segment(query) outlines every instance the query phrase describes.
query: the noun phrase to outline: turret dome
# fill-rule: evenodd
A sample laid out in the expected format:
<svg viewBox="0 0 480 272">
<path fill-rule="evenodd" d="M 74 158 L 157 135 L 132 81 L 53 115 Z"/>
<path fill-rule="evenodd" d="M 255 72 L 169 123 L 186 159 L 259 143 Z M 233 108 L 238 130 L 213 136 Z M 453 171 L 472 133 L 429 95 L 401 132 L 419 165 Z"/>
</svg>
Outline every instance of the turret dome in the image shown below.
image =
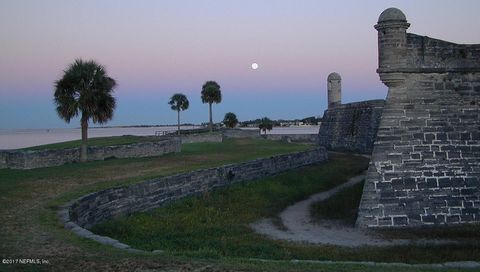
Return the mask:
<svg viewBox="0 0 480 272">
<path fill-rule="evenodd" d="M 378 20 L 378 23 L 390 21 L 401 21 L 406 22 L 407 20 L 405 15 L 400 9 L 394 8 L 388 8 L 381 13 Z"/>
<path fill-rule="evenodd" d="M 335 80 L 341 80 L 341 76 L 338 73 L 334 72 L 330 74 L 329 74 L 327 78 L 328 81 Z"/>
</svg>

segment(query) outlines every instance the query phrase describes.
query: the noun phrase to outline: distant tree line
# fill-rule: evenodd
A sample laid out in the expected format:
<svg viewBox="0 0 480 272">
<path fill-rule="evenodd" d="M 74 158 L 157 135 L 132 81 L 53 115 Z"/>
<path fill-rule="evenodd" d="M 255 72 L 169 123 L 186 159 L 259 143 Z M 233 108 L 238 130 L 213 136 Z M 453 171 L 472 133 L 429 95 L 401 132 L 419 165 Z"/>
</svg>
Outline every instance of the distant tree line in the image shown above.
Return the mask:
<svg viewBox="0 0 480 272">
<path fill-rule="evenodd" d="M 317 125 L 322 122 L 322 118 L 313 116 L 312 117 L 308 117 L 301 119 L 297 119 L 287 120 L 285 119 L 271 120 L 273 126 L 279 126 L 296 125 L 300 124 L 307 125 Z M 239 125 L 241 127 L 255 127 L 262 123 L 262 118 L 240 122 Z"/>
</svg>

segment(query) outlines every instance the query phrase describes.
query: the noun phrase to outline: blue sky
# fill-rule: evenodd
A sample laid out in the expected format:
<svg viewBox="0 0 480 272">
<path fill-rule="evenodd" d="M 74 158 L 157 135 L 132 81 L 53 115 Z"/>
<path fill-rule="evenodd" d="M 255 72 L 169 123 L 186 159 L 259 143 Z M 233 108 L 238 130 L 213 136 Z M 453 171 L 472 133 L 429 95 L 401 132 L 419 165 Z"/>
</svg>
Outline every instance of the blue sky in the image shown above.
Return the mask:
<svg viewBox="0 0 480 272">
<path fill-rule="evenodd" d="M 480 43 L 480 31 L 474 31 L 480 24 L 480 1 L 471 0 L 453 1 L 442 0 L 404 1 L 342 1 L 288 0 L 200 1 L 188 0 L 154 1 L 95 0 L 77 1 L 49 0 L 43 1 L 1 0 L 0 5 L 0 36 L 2 40 L 0 51 L 0 128 L 33 128 L 78 127 L 78 119 L 67 125 L 57 117 L 52 101 L 54 81 L 62 76 L 62 72 L 75 58 L 94 59 L 107 67 L 108 72 L 119 84 L 115 92 L 118 104 L 114 119 L 107 125 L 158 124 L 176 123 L 176 115 L 167 104 L 169 97 L 176 92 L 184 92 L 190 100 L 190 109 L 181 114 L 184 122 L 198 123 L 208 121 L 208 107 L 200 102 L 201 85 L 208 80 L 215 80 L 222 86 L 223 102 L 214 106 L 214 120 L 220 121 L 228 110 L 236 113 L 241 121 L 263 117 L 290 119 L 321 115 L 326 107 L 326 77 L 333 71 L 340 73 L 343 79 L 343 102 L 350 102 L 385 97 L 387 90 L 376 75 L 377 59 L 376 32 L 373 27 L 380 13 L 389 6 L 402 9 L 411 25 L 409 32 L 459 43 Z M 249 67 L 252 62 L 259 62 L 260 68 L 254 71 Z"/>
</svg>

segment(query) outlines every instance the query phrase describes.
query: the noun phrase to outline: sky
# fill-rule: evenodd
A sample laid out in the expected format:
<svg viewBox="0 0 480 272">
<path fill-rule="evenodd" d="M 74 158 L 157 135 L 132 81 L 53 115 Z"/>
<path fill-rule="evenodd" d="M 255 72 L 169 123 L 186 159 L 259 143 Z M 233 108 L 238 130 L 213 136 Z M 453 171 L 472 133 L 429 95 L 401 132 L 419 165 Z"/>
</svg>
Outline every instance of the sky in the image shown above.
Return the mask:
<svg viewBox="0 0 480 272">
<path fill-rule="evenodd" d="M 339 72 L 342 77 L 342 103 L 385 98 L 388 89 L 379 80 L 375 71 L 377 67 L 377 34 L 374 28 L 380 13 L 387 8 L 396 7 L 402 10 L 411 24 L 409 32 L 458 43 L 480 43 L 480 15 L 480 0 L 415 0 L 389 1 L 373 0 L 329 1 L 307 0 L 138 0 L 134 1 L 120 0 L 1 0 L 0 5 L 0 129 L 79 127 L 78 118 L 67 124 L 57 116 L 53 102 L 53 84 L 63 75 L 63 71 L 76 59 L 95 60 L 106 67 L 108 75 L 116 79 L 118 86 L 113 92 L 118 104 L 113 118 L 107 125 L 174 124 L 178 115 L 167 104 L 172 94 L 179 92 L 186 94 L 190 102 L 190 108 L 181 114 L 182 122 L 199 123 L 208 121 L 208 105 L 201 103 L 200 92 L 204 81 L 215 80 L 220 84 L 223 98 L 222 102 L 213 106 L 214 121 L 221 121 L 226 112 L 234 112 L 241 121 L 267 116 L 272 119 L 291 119 L 322 115 L 327 106 L 326 79 L 330 72 Z M 250 69 L 253 62 L 260 64 L 257 70 Z"/>
</svg>

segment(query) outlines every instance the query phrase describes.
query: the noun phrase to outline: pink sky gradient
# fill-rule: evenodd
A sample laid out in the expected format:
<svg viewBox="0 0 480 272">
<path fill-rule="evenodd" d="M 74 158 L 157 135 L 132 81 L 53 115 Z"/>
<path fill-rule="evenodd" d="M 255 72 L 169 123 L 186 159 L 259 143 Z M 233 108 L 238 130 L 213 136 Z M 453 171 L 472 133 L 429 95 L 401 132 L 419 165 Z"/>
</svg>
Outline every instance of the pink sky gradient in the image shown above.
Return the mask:
<svg viewBox="0 0 480 272">
<path fill-rule="evenodd" d="M 62 75 L 62 70 L 76 58 L 93 59 L 106 66 L 109 74 L 120 83 L 115 94 L 120 103 L 112 124 L 174 123 L 176 117 L 165 103 L 174 92 L 182 91 L 191 98 L 191 115 L 186 114 L 185 122 L 201 122 L 207 119 L 207 108 L 198 101 L 201 85 L 207 80 L 219 81 L 224 93 L 224 105 L 219 105 L 215 119 L 220 121 L 225 112 L 236 109 L 241 121 L 266 115 L 272 118 L 296 118 L 312 115 L 321 115 L 326 105 L 326 76 L 333 71 L 339 72 L 343 79 L 343 100 L 347 102 L 365 99 L 384 98 L 387 89 L 379 81 L 375 71 L 377 64 L 377 50 L 376 31 L 372 28 L 383 9 L 393 6 L 402 9 L 411 25 L 410 32 L 460 43 L 480 43 L 479 19 L 480 1 L 469 0 L 457 1 L 434 0 L 426 1 L 272 1 L 192 1 L 123 1 L 119 0 L 99 1 L 45 1 L 3 0 L 0 4 L 0 36 L 2 40 L 0 54 L 0 128 L 21 127 L 61 127 L 66 125 L 56 116 L 52 102 L 53 82 Z M 272 104 L 251 103 L 258 97 L 267 97 L 276 95 Z M 260 68 L 254 71 L 249 68 L 252 62 L 259 62 Z M 283 105 L 287 105 L 296 96 L 297 102 L 287 109 Z M 39 120 L 31 122 L 29 115 L 37 115 Z M 138 116 L 138 121 L 124 117 L 131 115 Z M 24 105 L 30 105 L 30 111 L 25 111 Z"/>
</svg>

